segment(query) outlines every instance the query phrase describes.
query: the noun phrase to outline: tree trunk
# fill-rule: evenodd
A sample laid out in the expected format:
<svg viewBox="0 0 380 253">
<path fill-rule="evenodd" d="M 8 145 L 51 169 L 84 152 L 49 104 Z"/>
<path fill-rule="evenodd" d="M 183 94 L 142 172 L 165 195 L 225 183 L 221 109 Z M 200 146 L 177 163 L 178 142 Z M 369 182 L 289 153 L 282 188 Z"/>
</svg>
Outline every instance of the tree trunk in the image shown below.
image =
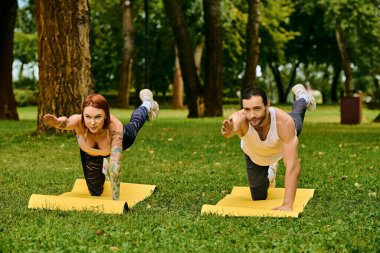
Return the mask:
<svg viewBox="0 0 380 253">
<path fill-rule="evenodd" d="M 188 29 L 186 24 L 184 15 L 180 7 L 180 4 L 178 0 L 163 0 L 164 5 L 166 13 L 168 17 L 174 36 L 176 44 L 178 51 L 181 69 L 189 112 L 188 117 L 191 118 L 196 118 L 202 116 L 202 104 L 203 102 L 200 81 L 197 75 L 193 54 L 192 55 L 193 50 L 189 33 Z"/>
<path fill-rule="evenodd" d="M 17 0 L 11 0 L 7 1 L 3 0 L 0 3 L 0 25 L 1 29 L 0 38 L 0 120 L 18 120 L 17 107 L 15 97 L 13 92 L 12 79 L 13 50 L 13 44 L 14 30 L 16 21 L 17 11 Z"/>
<path fill-rule="evenodd" d="M 296 62 L 297 63 L 293 64 L 293 68 L 291 74 L 290 81 L 289 79 L 289 84 L 284 93 L 285 101 L 286 99 L 286 98 L 291 89 L 294 85 L 297 72 L 297 70 L 299 66 L 301 63 L 300 61 L 296 61 Z"/>
<path fill-rule="evenodd" d="M 336 37 L 341 57 L 342 63 L 343 68 L 346 79 L 345 81 L 345 85 L 346 95 L 349 96 L 353 96 L 354 90 L 354 86 L 352 78 L 352 75 L 350 67 L 350 62 L 345 46 L 344 40 L 342 36 L 342 31 L 340 25 L 337 25 L 336 30 Z"/>
<path fill-rule="evenodd" d="M 203 43 L 201 43 L 197 45 L 194 52 L 194 59 L 197 73 L 198 77 L 200 75 L 201 67 L 201 63 L 203 51 L 203 47 L 204 47 Z"/>
<path fill-rule="evenodd" d="M 183 82 L 181 74 L 180 65 L 179 61 L 178 52 L 177 48 L 175 48 L 175 65 L 173 81 L 173 94 L 172 105 L 173 109 L 182 109 L 183 105 Z"/>
<path fill-rule="evenodd" d="M 181 73 L 179 60 L 178 51 L 177 47 L 175 47 L 175 54 L 176 56 L 175 61 L 175 65 L 173 81 L 173 99 L 172 101 L 173 109 L 181 109 L 183 106 L 183 81 Z M 194 53 L 194 59 L 197 73 L 198 77 L 200 73 L 202 54 L 203 50 L 203 43 L 201 43 L 196 46 Z"/>
<path fill-rule="evenodd" d="M 279 101 L 279 103 L 286 103 L 286 98 L 283 86 L 281 74 L 279 70 L 278 71 L 278 66 L 275 65 L 277 64 L 270 62 L 268 62 L 268 64 L 270 68 L 275 79 L 276 86 L 278 91 Z"/>
<path fill-rule="evenodd" d="M 214 117 L 223 116 L 222 97 L 222 89 L 223 53 L 221 22 L 220 21 L 220 2 L 213 0 L 203 0 L 205 24 L 206 44 L 206 52 L 205 75 L 205 91 L 204 95 L 205 107 L 205 116 Z"/>
<path fill-rule="evenodd" d="M 333 65 L 333 70 L 334 70 L 332 82 L 331 87 L 331 93 L 330 91 L 331 98 L 331 102 L 335 103 L 338 102 L 338 85 L 340 77 L 341 69 L 341 67 L 336 64 Z"/>
<path fill-rule="evenodd" d="M 23 78 L 24 64 L 25 63 L 21 62 L 20 69 L 19 70 L 18 79 L 21 80 Z"/>
<path fill-rule="evenodd" d="M 132 1 L 128 0 L 121 0 L 121 3 L 123 12 L 123 16 L 122 21 L 124 42 L 122 62 L 120 80 L 118 94 L 118 103 L 121 108 L 128 108 L 129 104 L 129 90 L 131 86 L 132 69 L 132 65 L 133 61 L 132 57 L 134 45 L 133 32 L 132 5 Z"/>
<path fill-rule="evenodd" d="M 89 27 L 90 21 L 89 4 L 87 0 L 74 0 L 60 1 L 36 0 L 35 5 L 37 33 L 39 64 L 39 90 L 38 117 L 37 128 L 38 132 L 43 132 L 47 131 L 47 127 L 42 123 L 42 118 L 44 114 L 49 113 L 59 116 L 68 116 L 81 112 L 81 105 L 85 96 L 91 92 L 93 85 L 91 74 L 90 52 L 89 41 Z"/>
<path fill-rule="evenodd" d="M 248 87 L 255 86 L 257 82 L 256 79 L 256 68 L 258 64 L 260 39 L 259 35 L 260 19 L 260 0 L 249 0 L 248 23 L 247 22 L 246 33 L 247 57 L 244 75 L 243 80 L 242 90 Z"/>
</svg>

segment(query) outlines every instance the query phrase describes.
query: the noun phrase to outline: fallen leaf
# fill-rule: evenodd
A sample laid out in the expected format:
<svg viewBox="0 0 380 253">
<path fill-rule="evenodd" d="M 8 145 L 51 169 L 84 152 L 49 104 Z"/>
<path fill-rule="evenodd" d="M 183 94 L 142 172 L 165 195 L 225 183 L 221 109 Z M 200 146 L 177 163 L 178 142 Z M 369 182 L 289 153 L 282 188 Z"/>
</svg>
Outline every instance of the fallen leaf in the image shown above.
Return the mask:
<svg viewBox="0 0 380 253">
<path fill-rule="evenodd" d="M 100 236 L 104 234 L 104 230 L 102 229 L 97 229 L 96 231 L 96 235 L 99 235 Z"/>
<path fill-rule="evenodd" d="M 368 195 L 371 197 L 376 197 L 377 193 L 375 192 L 370 192 Z"/>
</svg>

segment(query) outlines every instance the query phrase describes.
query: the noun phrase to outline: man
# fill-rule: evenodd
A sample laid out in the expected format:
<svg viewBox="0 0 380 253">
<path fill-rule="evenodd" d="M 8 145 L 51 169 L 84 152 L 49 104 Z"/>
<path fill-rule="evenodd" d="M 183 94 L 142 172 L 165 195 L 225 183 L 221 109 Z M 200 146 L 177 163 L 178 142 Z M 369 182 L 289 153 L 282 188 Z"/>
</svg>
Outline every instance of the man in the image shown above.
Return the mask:
<svg viewBox="0 0 380 253">
<path fill-rule="evenodd" d="M 316 107 L 316 103 L 314 97 L 306 91 L 305 87 L 300 83 L 291 88 L 296 97 L 292 107 L 292 111 L 288 114 L 277 108 L 271 107 L 266 95 L 265 91 L 260 88 L 256 87 L 247 88 L 242 95 L 242 110 L 234 113 L 226 120 L 223 121 L 222 125 L 221 132 L 224 137 L 229 138 L 236 134 L 241 140 L 241 147 L 245 155 L 248 179 L 250 187 L 251 195 L 253 200 L 263 200 L 267 198 L 267 193 L 270 183 L 274 179 L 278 161 L 282 158 L 286 168 L 285 179 L 285 194 L 283 204 L 272 209 L 277 210 L 292 211 L 292 208 L 296 193 L 300 171 L 300 164 L 298 158 L 298 136 L 301 132 L 306 108 L 310 111 L 314 111 Z"/>
</svg>

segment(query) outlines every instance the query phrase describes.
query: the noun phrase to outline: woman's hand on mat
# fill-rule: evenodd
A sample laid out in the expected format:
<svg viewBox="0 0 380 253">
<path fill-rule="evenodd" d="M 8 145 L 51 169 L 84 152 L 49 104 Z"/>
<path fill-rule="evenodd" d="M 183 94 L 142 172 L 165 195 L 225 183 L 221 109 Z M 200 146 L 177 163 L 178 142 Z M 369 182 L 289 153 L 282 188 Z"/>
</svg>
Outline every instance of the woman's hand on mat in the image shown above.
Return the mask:
<svg viewBox="0 0 380 253">
<path fill-rule="evenodd" d="M 279 206 L 272 209 L 273 210 L 288 211 L 292 211 L 293 210 L 292 207 L 287 206 L 283 205 L 284 206 Z"/>
<path fill-rule="evenodd" d="M 55 126 L 59 123 L 58 122 L 57 118 L 53 115 L 49 114 L 45 114 L 42 119 L 44 124 L 50 126 L 54 127 Z"/>
</svg>

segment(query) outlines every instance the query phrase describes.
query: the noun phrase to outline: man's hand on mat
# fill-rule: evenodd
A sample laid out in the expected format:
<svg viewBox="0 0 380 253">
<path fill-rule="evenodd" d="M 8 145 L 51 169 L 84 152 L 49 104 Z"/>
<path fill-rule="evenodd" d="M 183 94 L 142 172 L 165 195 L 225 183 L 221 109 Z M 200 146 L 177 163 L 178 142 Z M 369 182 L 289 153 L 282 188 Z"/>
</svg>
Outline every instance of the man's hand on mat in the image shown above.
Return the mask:
<svg viewBox="0 0 380 253">
<path fill-rule="evenodd" d="M 293 210 L 292 207 L 287 206 L 283 205 L 284 206 L 279 206 L 272 209 L 273 210 L 288 211 L 292 211 Z"/>
</svg>

